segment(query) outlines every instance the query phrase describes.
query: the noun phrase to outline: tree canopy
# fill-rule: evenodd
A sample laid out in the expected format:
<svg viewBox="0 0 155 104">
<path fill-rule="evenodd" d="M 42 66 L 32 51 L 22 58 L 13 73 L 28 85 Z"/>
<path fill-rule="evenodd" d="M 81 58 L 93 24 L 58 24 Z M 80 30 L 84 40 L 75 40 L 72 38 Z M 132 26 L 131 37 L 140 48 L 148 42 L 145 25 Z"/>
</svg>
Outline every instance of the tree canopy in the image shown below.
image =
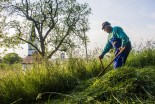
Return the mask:
<svg viewBox="0 0 155 104">
<path fill-rule="evenodd" d="M 6 45 L 9 41 L 9 44 L 14 43 L 14 44 L 18 44 L 22 42 L 30 44 L 33 47 L 37 50 L 39 54 L 43 57 L 51 58 L 53 54 L 54 54 L 59 50 L 65 51 L 66 50 L 72 47 L 78 46 L 83 43 L 85 42 L 82 42 L 88 39 L 85 35 L 84 36 L 83 30 L 88 31 L 89 27 L 88 17 L 91 12 L 91 10 L 87 3 L 81 4 L 80 4 L 74 0 L 23 0 L 17 1 L 19 0 L 13 0 L 6 2 L 2 3 L 3 12 L 2 10 L 0 15 L 7 16 L 7 18 L 5 22 L 5 28 L 3 28 L 3 32 L 5 32 L 5 34 L 3 37 L 3 42 L 5 39 L 5 43 Z M 7 30 L 11 29 L 15 29 L 14 34 L 10 36 L 8 36 L 8 31 L 6 31 L 7 28 Z M 39 45 L 37 47 L 33 41 L 37 41 Z"/>
</svg>

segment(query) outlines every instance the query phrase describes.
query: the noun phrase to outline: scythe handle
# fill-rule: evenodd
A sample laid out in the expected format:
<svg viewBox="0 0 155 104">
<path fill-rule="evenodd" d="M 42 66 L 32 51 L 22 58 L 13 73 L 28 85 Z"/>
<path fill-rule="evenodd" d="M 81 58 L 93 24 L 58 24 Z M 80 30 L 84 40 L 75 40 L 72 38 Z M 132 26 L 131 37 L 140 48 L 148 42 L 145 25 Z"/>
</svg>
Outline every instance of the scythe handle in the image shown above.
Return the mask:
<svg viewBox="0 0 155 104">
<path fill-rule="evenodd" d="M 103 69 L 99 74 L 97 77 L 99 77 L 104 73 L 102 72 L 106 72 L 105 71 L 113 62 L 125 49 L 124 47 L 115 57 L 105 68 L 103 67 L 102 67 Z M 102 65 L 103 66 L 102 60 L 100 58 L 100 61 Z"/>
</svg>

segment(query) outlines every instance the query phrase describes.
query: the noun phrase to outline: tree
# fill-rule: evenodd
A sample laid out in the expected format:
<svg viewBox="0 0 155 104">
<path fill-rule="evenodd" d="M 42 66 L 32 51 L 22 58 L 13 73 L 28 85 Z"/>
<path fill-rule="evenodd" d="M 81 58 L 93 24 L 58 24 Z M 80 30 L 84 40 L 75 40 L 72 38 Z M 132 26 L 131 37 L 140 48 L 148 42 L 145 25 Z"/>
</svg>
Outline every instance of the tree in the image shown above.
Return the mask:
<svg viewBox="0 0 155 104">
<path fill-rule="evenodd" d="M 91 12 L 91 10 L 88 5 L 89 4 L 80 4 L 74 0 L 34 0 L 36 1 L 30 0 L 21 0 L 20 2 L 15 0 L 11 0 L 10 2 L 6 3 L 3 4 L 3 7 L 7 15 L 16 17 L 16 18 L 12 20 L 12 18 L 7 20 L 8 22 L 6 23 L 9 28 L 15 28 L 16 32 L 13 36 L 9 38 L 9 42 L 16 43 L 24 42 L 29 44 L 37 50 L 42 57 L 44 57 L 51 58 L 53 54 L 57 52 L 59 50 L 64 51 L 71 47 L 77 46 L 81 44 L 85 37 L 83 31 L 83 28 L 89 29 L 88 16 Z M 39 43 L 39 48 L 29 39 L 32 35 L 35 41 L 36 38 Z M 25 19 L 24 21 L 19 18 Z M 5 38 L 7 41 L 8 37 Z M 16 41 L 19 40 L 21 41 Z"/>
<path fill-rule="evenodd" d="M 12 64 L 16 63 L 21 62 L 22 58 L 16 53 L 10 53 L 6 54 L 3 58 L 3 62 L 7 63 L 8 64 Z"/>
</svg>

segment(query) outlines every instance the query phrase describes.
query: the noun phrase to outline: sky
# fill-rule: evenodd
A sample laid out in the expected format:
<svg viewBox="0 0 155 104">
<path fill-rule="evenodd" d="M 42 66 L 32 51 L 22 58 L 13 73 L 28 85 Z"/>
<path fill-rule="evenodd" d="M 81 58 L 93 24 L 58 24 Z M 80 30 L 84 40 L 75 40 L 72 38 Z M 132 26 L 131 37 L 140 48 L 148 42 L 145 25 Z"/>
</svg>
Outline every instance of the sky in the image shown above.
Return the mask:
<svg viewBox="0 0 155 104">
<path fill-rule="evenodd" d="M 105 42 L 106 44 L 108 34 L 101 30 L 102 23 L 105 21 L 109 21 L 112 25 L 113 26 L 118 26 L 122 27 L 125 32 L 129 37 L 132 44 L 138 44 L 143 41 L 146 40 L 155 39 L 155 0 L 76 0 L 82 3 L 86 2 L 87 3 L 88 3 L 92 10 L 92 13 L 89 18 L 90 18 L 90 26 L 91 28 L 87 34 L 88 35 L 90 39 L 90 43 L 89 46 L 92 47 L 99 47 L 104 48 Z"/>
<path fill-rule="evenodd" d="M 101 29 L 102 24 L 104 21 L 108 21 L 110 22 L 112 26 L 118 26 L 122 27 L 125 32 L 129 37 L 132 44 L 141 44 L 139 43 L 144 42 L 147 40 L 155 40 L 155 0 L 77 0 L 77 2 L 82 3 L 88 3 L 89 7 L 92 9 L 92 13 L 90 16 L 89 14 L 90 30 L 85 34 L 88 35 L 90 41 L 88 45 L 89 50 L 90 49 L 99 48 L 103 49 L 107 41 L 108 34 Z M 28 51 L 27 44 L 23 45 L 22 44 L 23 49 L 19 49 L 13 50 L 16 52 L 22 57 L 28 56 L 27 55 Z M 13 51 L 11 50 L 7 51 L 9 52 Z"/>
</svg>

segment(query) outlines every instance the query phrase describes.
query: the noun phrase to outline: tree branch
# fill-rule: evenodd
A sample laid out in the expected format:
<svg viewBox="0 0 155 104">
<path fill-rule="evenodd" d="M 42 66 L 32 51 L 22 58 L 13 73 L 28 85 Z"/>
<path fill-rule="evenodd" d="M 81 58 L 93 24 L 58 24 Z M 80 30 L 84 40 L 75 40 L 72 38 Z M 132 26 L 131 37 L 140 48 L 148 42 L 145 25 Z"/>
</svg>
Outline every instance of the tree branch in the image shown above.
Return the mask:
<svg viewBox="0 0 155 104">
<path fill-rule="evenodd" d="M 66 35 L 64 35 L 64 36 L 60 41 L 58 45 L 56 46 L 55 50 L 52 51 L 51 54 L 49 54 L 48 58 L 52 58 L 51 57 L 59 48 L 62 44 L 66 37 L 69 35 L 70 31 L 70 27 L 69 26 L 67 33 L 66 31 Z"/>
<path fill-rule="evenodd" d="M 54 13 L 54 16 L 52 14 L 53 13 L 53 9 L 51 4 L 49 4 L 51 10 L 51 13 L 50 13 L 51 15 L 50 16 L 51 16 L 52 25 L 51 26 L 49 25 L 49 28 L 44 37 L 44 40 L 45 40 L 51 31 L 54 28 L 55 24 L 57 23 L 54 21 L 54 18 L 57 18 L 58 19 L 58 16 L 57 13 L 58 13 L 58 6 L 59 5 L 57 0 L 54 1 L 56 2 L 56 9 Z M 56 17 L 57 16 L 57 17 Z"/>
<path fill-rule="evenodd" d="M 38 49 L 39 48 L 30 42 L 22 38 L 18 37 L 17 38 L 31 45 L 41 54 L 42 52 Z"/>
</svg>

